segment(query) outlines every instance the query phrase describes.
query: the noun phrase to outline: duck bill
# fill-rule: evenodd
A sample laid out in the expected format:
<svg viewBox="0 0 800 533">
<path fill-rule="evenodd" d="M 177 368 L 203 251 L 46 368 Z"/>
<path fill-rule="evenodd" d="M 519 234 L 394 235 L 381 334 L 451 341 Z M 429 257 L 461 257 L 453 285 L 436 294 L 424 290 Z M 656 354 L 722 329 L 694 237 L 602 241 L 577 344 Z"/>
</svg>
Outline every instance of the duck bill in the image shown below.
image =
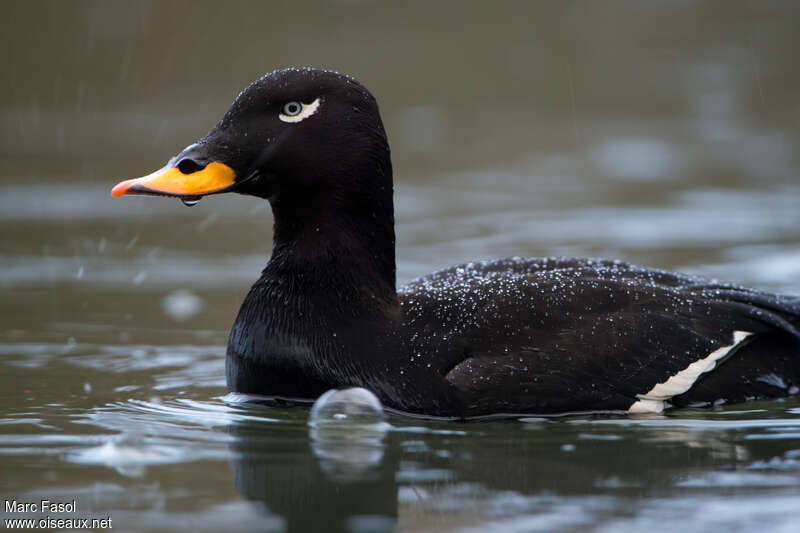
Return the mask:
<svg viewBox="0 0 800 533">
<path fill-rule="evenodd" d="M 234 186 L 236 174 L 231 167 L 219 162 L 210 162 L 204 167 L 189 173 L 182 172 L 179 168 L 169 165 L 144 177 L 126 180 L 119 183 L 111 189 L 111 196 L 118 197 L 125 195 L 148 195 L 169 196 L 187 198 L 198 198 L 205 195 L 222 192 Z"/>
</svg>

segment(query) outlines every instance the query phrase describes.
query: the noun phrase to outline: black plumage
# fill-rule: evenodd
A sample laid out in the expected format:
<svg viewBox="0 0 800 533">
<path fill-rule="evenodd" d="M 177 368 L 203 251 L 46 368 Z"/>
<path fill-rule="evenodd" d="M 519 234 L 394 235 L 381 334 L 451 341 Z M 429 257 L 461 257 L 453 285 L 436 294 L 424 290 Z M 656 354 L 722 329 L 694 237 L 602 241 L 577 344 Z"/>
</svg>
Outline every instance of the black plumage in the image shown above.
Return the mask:
<svg viewBox="0 0 800 533">
<path fill-rule="evenodd" d="M 230 334 L 226 366 L 229 390 L 281 400 L 312 400 L 330 388 L 361 386 L 373 391 L 389 408 L 417 415 L 468 418 L 591 411 L 625 411 L 646 398 L 649 390 L 679 374 L 693 386 L 663 399 L 665 405 L 690 405 L 794 394 L 800 381 L 800 300 L 613 261 L 578 259 L 507 259 L 457 266 L 431 274 L 396 290 L 392 173 L 389 148 L 375 99 L 362 85 L 345 75 L 312 69 L 289 69 L 270 73 L 243 91 L 223 119 L 209 134 L 170 162 L 190 179 L 213 161 L 226 165 L 236 173 L 233 184 L 213 192 L 237 192 L 269 199 L 275 219 L 274 249 L 266 267 L 246 297 Z M 191 188 L 166 191 L 139 181 L 128 193 L 196 197 Z M 281 114 L 287 103 L 300 103 L 306 115 L 296 120 Z M 697 372 L 691 365 L 712 355 L 711 371 Z"/>
</svg>

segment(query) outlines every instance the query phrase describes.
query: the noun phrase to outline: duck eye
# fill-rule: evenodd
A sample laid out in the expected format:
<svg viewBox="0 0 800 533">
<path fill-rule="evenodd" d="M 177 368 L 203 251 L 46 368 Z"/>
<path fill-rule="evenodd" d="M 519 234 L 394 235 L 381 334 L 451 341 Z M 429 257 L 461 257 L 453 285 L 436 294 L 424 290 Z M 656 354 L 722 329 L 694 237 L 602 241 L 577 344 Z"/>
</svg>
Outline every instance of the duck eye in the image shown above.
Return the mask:
<svg viewBox="0 0 800 533">
<path fill-rule="evenodd" d="M 288 102 L 283 106 L 282 110 L 282 114 L 289 116 L 295 116 L 299 115 L 302 110 L 302 104 L 298 102 Z"/>
<path fill-rule="evenodd" d="M 281 111 L 278 116 L 281 121 L 289 123 L 298 123 L 315 114 L 320 106 L 321 102 L 321 98 L 316 98 L 313 102 L 306 104 L 297 101 L 293 101 L 286 103 L 282 106 Z"/>
</svg>

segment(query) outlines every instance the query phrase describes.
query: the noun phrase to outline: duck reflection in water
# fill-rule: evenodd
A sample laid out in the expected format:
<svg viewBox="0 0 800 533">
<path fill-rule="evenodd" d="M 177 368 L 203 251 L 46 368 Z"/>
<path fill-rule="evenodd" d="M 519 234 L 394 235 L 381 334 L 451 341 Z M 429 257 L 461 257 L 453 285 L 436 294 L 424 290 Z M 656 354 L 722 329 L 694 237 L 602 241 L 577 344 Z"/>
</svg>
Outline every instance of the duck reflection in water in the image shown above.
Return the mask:
<svg viewBox="0 0 800 533">
<path fill-rule="evenodd" d="M 383 420 L 383 407 L 374 395 L 364 389 L 331 390 L 319 398 L 312 409 L 307 428 L 298 425 L 297 449 L 286 450 L 286 426 L 275 428 L 264 424 L 244 422 L 232 425 L 229 432 L 235 437 L 231 445 L 234 458 L 231 462 L 236 490 L 248 499 L 263 502 L 268 510 L 284 518 L 287 532 L 306 532 L 316 530 L 324 522 L 326 531 L 394 531 L 398 513 L 398 487 L 395 478 L 399 465 L 399 452 L 387 452 L 385 437 L 391 426 Z M 277 455 L 284 460 L 275 461 Z"/>
<path fill-rule="evenodd" d="M 752 476 L 747 467 L 784 454 L 785 442 L 770 439 L 747 441 L 747 446 L 719 435 L 718 421 L 682 421 L 663 416 L 533 419 L 523 423 L 511 421 L 461 425 L 426 422 L 423 427 L 411 426 L 406 418 L 385 422 L 378 402 L 363 388 L 325 393 L 314 406 L 306 424 L 306 414 L 297 410 L 286 411 L 286 418 L 294 414 L 297 424 L 267 424 L 245 419 L 230 426 L 232 461 L 236 490 L 249 500 L 263 503 L 268 513 L 281 516 L 285 524 L 281 531 L 318 531 L 323 523 L 325 531 L 386 531 L 424 529 L 436 523 L 437 527 L 475 526 L 498 518 L 525 515 L 546 524 L 549 519 L 560 519 L 580 505 L 601 514 L 628 514 L 631 503 L 656 494 L 667 495 L 683 494 L 681 483 L 706 483 L 705 477 L 687 478 L 686 470 L 723 472 L 729 476 Z"/>
</svg>

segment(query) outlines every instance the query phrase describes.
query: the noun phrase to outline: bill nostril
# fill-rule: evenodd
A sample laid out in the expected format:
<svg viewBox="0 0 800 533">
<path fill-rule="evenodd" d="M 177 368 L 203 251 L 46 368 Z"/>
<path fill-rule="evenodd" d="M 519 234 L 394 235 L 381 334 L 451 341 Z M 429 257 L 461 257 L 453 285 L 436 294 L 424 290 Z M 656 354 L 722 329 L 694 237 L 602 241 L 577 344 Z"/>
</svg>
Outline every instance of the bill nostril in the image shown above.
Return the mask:
<svg viewBox="0 0 800 533">
<path fill-rule="evenodd" d="M 190 174 L 201 170 L 206 167 L 206 164 L 202 164 L 195 161 L 187 158 L 180 161 L 175 167 L 183 174 Z"/>
</svg>

